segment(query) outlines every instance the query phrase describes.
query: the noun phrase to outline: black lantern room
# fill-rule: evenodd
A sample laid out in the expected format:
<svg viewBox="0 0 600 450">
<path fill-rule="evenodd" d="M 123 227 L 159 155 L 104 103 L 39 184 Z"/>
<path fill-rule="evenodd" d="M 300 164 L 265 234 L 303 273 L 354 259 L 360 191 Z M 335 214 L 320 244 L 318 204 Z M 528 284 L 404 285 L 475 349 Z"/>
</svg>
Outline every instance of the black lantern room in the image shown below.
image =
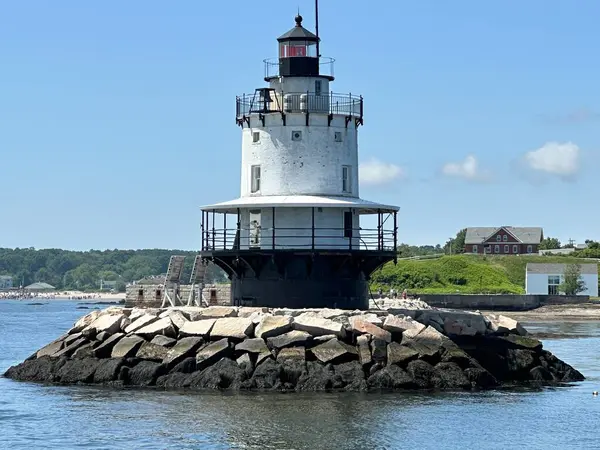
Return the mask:
<svg viewBox="0 0 600 450">
<path fill-rule="evenodd" d="M 319 38 L 302 26 L 302 16 L 298 15 L 295 17 L 296 26 L 278 38 L 279 46 L 279 75 L 287 77 L 294 76 L 310 77 L 311 76 L 319 76 L 319 56 L 317 53 Z"/>
</svg>

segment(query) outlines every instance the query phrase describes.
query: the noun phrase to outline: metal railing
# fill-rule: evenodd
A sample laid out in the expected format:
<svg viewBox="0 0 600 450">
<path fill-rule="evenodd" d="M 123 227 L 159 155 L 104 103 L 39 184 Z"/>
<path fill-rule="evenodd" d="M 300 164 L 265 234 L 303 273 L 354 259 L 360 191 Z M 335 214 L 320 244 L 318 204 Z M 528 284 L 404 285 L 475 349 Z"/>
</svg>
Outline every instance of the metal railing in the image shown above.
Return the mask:
<svg viewBox="0 0 600 450">
<path fill-rule="evenodd" d="M 335 93 L 323 94 L 312 92 L 300 92 L 288 93 L 269 91 L 270 98 L 266 99 L 257 93 L 251 94 L 245 94 L 236 97 L 236 119 L 240 120 L 253 114 L 284 113 L 317 113 L 348 116 L 363 120 L 363 100 L 362 96 Z"/>
<path fill-rule="evenodd" d="M 270 250 L 343 250 L 395 251 L 396 246 L 396 233 L 393 229 L 337 228 L 312 227 L 308 228 L 271 228 L 267 227 L 247 228 L 210 228 L 202 226 L 202 251 L 217 251 L 226 250 L 237 251 Z"/>
<path fill-rule="evenodd" d="M 280 73 L 280 62 L 279 58 L 269 58 L 264 60 L 264 66 L 265 78 L 277 77 Z M 320 57 L 318 66 L 319 70 L 319 75 L 330 77 L 334 77 L 334 65 L 335 59 L 330 57 Z"/>
</svg>

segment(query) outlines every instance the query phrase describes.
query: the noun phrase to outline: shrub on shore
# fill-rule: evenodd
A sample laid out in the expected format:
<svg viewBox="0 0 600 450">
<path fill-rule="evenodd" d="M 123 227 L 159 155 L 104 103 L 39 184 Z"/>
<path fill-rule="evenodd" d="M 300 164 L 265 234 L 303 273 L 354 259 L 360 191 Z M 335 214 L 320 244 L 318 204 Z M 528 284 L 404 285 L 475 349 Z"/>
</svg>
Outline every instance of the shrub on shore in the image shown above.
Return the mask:
<svg viewBox="0 0 600 450">
<path fill-rule="evenodd" d="M 401 260 L 395 265 L 389 262 L 373 273 L 371 281 L 371 292 L 377 292 L 380 288 L 386 293 L 391 287 L 400 293 L 404 288 L 411 292 L 437 294 L 450 293 L 473 294 L 483 293 L 496 294 L 525 294 L 525 271 L 527 263 L 560 263 L 587 262 L 578 258 L 562 256 L 545 256 L 533 255 L 529 256 L 461 255 L 450 255 L 434 259 L 414 260 Z"/>
</svg>

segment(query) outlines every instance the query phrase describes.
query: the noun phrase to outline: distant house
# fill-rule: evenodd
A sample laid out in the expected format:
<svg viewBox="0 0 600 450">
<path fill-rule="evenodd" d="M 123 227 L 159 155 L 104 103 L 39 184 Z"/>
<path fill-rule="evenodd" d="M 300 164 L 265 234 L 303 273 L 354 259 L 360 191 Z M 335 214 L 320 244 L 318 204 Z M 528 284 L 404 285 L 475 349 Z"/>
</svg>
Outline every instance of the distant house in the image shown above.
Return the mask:
<svg viewBox="0 0 600 450">
<path fill-rule="evenodd" d="M 116 289 L 118 282 L 119 281 L 113 281 L 101 280 L 100 285 L 100 289 L 103 290 L 111 290 Z"/>
<path fill-rule="evenodd" d="M 25 287 L 24 290 L 27 291 L 35 292 L 52 291 L 56 289 L 55 287 L 47 283 L 43 282 L 36 282 Z"/>
<path fill-rule="evenodd" d="M 475 227 L 467 228 L 465 239 L 465 253 L 480 254 L 490 254 L 513 255 L 538 253 L 540 243 L 543 239 L 543 229 L 540 227 L 520 227 L 503 226 L 499 227 Z"/>
<path fill-rule="evenodd" d="M 564 280 L 564 274 L 567 264 L 528 263 L 526 267 L 526 294 L 539 295 L 560 295 L 559 286 Z M 577 295 L 583 295 L 598 296 L 598 264 L 580 264 L 581 275 L 587 289 Z"/>
<path fill-rule="evenodd" d="M 6 275 L 0 275 L 0 290 L 5 289 L 11 289 L 13 286 L 13 280 L 12 276 Z"/>
</svg>

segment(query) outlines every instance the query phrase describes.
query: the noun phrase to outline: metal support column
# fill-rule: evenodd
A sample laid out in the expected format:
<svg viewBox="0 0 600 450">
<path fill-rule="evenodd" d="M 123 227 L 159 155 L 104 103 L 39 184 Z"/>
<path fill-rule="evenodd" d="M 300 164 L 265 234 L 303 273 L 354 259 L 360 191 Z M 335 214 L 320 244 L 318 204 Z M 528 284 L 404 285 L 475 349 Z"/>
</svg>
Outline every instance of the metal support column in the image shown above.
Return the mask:
<svg viewBox="0 0 600 450">
<path fill-rule="evenodd" d="M 397 264 L 397 259 L 398 255 L 397 248 L 397 211 L 395 211 L 394 214 L 394 231 L 393 229 L 394 237 L 394 264 Z"/>
<path fill-rule="evenodd" d="M 312 207 L 312 234 L 311 232 L 312 240 L 312 250 L 316 249 L 315 248 L 315 209 L 316 208 Z"/>
<path fill-rule="evenodd" d="M 236 246 L 235 239 L 234 242 L 234 248 L 235 246 L 238 251 L 241 247 L 241 217 L 240 208 L 237 208 L 237 217 L 236 232 L 237 248 Z"/>
<path fill-rule="evenodd" d="M 213 208 L 212 213 L 212 248 L 214 251 L 215 247 L 215 218 L 216 212 Z"/>
<path fill-rule="evenodd" d="M 382 219 L 380 210 L 378 210 L 377 213 L 378 219 L 377 234 L 378 234 L 377 238 L 377 242 L 378 250 L 381 250 L 381 235 Z"/>
<path fill-rule="evenodd" d="M 204 236 L 204 211 L 200 211 L 202 212 L 201 225 L 201 250 L 203 250 L 205 249 Z"/>
<path fill-rule="evenodd" d="M 275 207 L 272 207 L 272 249 L 275 250 Z"/>
<path fill-rule="evenodd" d="M 397 213 L 395 210 L 394 214 L 393 235 L 394 251 L 397 251 Z"/>
<path fill-rule="evenodd" d="M 352 250 L 353 231 L 353 224 L 352 209 L 350 208 L 349 207 L 348 211 L 350 215 L 350 224 L 349 243 L 349 250 Z"/>
</svg>

